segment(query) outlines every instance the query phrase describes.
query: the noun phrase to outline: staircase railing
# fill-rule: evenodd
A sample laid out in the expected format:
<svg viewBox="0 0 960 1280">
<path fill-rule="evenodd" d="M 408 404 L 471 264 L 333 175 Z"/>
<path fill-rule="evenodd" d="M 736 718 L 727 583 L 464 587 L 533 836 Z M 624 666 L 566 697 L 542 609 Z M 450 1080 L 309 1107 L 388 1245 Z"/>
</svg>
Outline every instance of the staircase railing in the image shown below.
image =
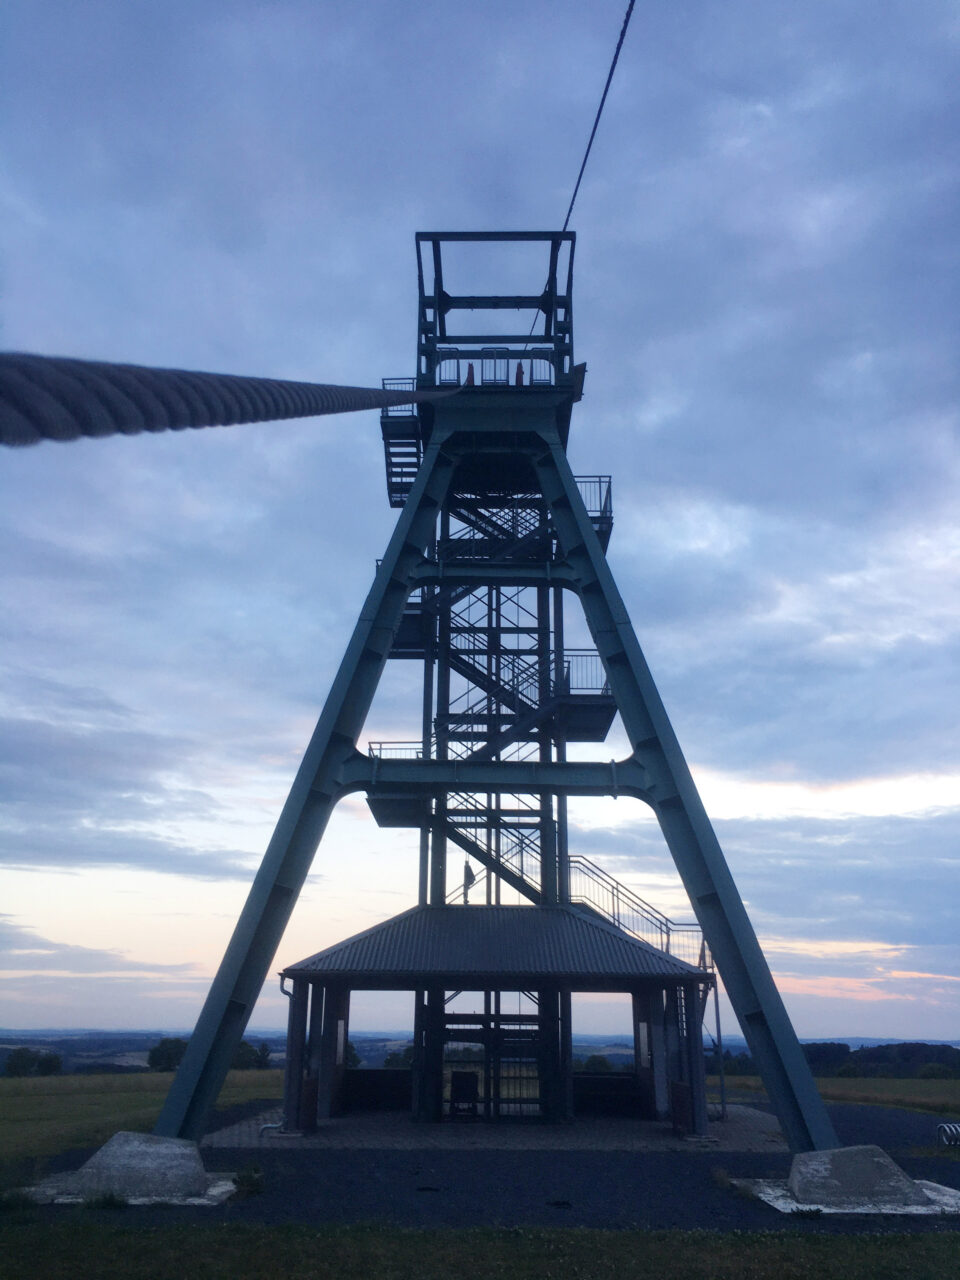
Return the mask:
<svg viewBox="0 0 960 1280">
<path fill-rule="evenodd" d="M 696 967 L 713 970 L 713 963 L 697 923 L 674 921 L 652 906 L 596 864 L 581 855 L 571 855 L 569 859 L 571 902 L 592 909 L 617 927 L 637 938 Z"/>
<path fill-rule="evenodd" d="M 574 855 L 569 858 L 571 904 L 589 909 L 628 934 L 695 967 L 713 972 L 713 961 L 699 927 L 695 922 L 674 921 L 648 903 L 592 861 L 580 855 Z M 501 861 L 530 883 L 539 886 L 539 859 L 533 837 L 517 830 L 509 854 L 505 849 Z M 486 877 L 493 873 L 482 869 L 466 891 L 463 884 L 456 885 L 447 895 L 447 903 L 464 902 L 471 894 L 475 903 L 484 902 L 486 895 Z M 531 853 L 536 859 L 536 881 L 532 876 Z"/>
</svg>

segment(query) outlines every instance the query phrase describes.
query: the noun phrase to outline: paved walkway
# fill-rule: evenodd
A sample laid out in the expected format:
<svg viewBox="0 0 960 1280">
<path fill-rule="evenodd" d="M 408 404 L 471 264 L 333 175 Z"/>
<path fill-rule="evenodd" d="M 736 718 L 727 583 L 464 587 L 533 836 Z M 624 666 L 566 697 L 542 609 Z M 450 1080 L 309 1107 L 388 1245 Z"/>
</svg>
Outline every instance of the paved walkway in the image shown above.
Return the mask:
<svg viewBox="0 0 960 1280">
<path fill-rule="evenodd" d="M 730 1105 L 726 1120 L 711 1121 L 706 1138 L 676 1136 L 669 1124 L 625 1118 L 585 1117 L 566 1125 L 529 1122 L 503 1122 L 496 1124 L 464 1120 L 434 1124 L 416 1123 L 408 1114 L 396 1112 L 358 1113 L 323 1122 L 317 1133 L 306 1136 L 282 1136 L 274 1129 L 263 1130 L 263 1126 L 280 1122 L 279 1109 L 246 1119 L 204 1137 L 203 1148 L 253 1149 L 279 1151 L 368 1149 L 372 1150 L 447 1151 L 489 1150 L 673 1151 L 784 1152 L 787 1148 L 774 1115 L 743 1105 Z"/>
</svg>

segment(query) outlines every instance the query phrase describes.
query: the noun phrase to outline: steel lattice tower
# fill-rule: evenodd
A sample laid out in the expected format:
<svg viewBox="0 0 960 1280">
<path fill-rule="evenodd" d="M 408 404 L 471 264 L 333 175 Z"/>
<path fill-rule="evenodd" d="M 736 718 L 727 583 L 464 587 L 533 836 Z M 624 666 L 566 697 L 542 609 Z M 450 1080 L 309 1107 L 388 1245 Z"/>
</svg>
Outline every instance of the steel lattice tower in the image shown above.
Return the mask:
<svg viewBox="0 0 960 1280">
<path fill-rule="evenodd" d="M 618 926 L 670 959 L 672 923 L 638 900 L 605 907 L 622 889 L 567 846 L 567 797 L 632 795 L 651 806 L 792 1148 L 835 1147 L 835 1136 L 654 684 L 604 555 L 612 520 L 608 477 L 574 478 L 565 455 L 572 408 L 580 396 L 585 367 L 574 364 L 572 317 L 573 233 L 418 233 L 419 318 L 417 378 L 384 382 L 387 389 L 451 393 L 434 401 L 382 411 L 389 500 L 401 513 L 320 719 L 156 1129 L 163 1134 L 199 1137 L 261 988 L 333 807 L 345 793 L 362 790 L 379 825 L 420 829 L 419 907 L 393 929 L 452 929 L 450 948 L 465 928 L 531 930 L 562 925 L 566 937 Z M 336 1027 L 345 1035 L 347 989 L 325 953 L 291 969 L 292 1095 L 300 1107 L 299 1071 L 335 1052 Z M 571 989 L 633 990 L 636 1025 L 655 1026 L 640 985 L 578 989 L 575 973 L 537 976 L 536 1040 L 546 1114 L 568 1114 Z M 390 656 L 423 664 L 420 737 L 415 743 L 356 746 L 384 666 Z M 417 1110 L 425 1118 L 438 1115 L 442 1097 L 445 990 L 462 969 L 449 967 L 416 977 Z M 444 253 L 540 250 L 542 291 L 527 293 L 454 293 L 446 286 Z M 700 995 L 710 983 L 699 965 L 678 965 L 660 1002 L 689 1046 L 699 1042 Z M 503 1020 L 498 997 L 522 971 L 507 955 L 483 972 L 485 1033 L 504 1044 L 521 1035 Z M 631 745 L 629 757 L 614 763 L 568 761 L 567 742 L 602 742 L 618 710 Z M 576 596 L 596 649 L 568 649 L 563 607 Z M 463 853 L 484 867 L 468 907 L 458 868 Z M 503 313 L 537 316 L 536 332 L 503 332 Z M 327 994 L 308 1011 L 307 975 L 323 971 Z M 532 905 L 508 916 L 498 905 L 508 890 Z M 598 910 L 614 923 L 592 924 Z"/>
</svg>

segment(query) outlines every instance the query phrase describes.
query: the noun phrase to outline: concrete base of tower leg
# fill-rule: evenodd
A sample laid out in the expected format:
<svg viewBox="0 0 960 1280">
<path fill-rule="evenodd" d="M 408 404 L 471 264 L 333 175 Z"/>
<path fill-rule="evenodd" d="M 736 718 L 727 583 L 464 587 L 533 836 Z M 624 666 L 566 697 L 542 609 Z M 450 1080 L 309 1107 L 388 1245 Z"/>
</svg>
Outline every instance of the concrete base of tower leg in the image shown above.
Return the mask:
<svg viewBox="0 0 960 1280">
<path fill-rule="evenodd" d="M 864 1145 L 801 1153 L 794 1156 L 789 1177 L 786 1182 L 770 1180 L 736 1180 L 737 1187 L 752 1193 L 781 1212 L 809 1216 L 824 1214 L 909 1215 L 960 1214 L 960 1191 L 930 1182 L 912 1179 L 878 1146 Z"/>
<path fill-rule="evenodd" d="M 198 1205 L 222 1203 L 236 1188 L 230 1174 L 210 1174 L 204 1168 L 197 1144 L 191 1141 L 132 1132 L 118 1132 L 76 1172 L 51 1176 L 38 1185 L 22 1189 L 36 1203 L 87 1203 L 110 1200 L 136 1204 L 165 1203 Z"/>
</svg>

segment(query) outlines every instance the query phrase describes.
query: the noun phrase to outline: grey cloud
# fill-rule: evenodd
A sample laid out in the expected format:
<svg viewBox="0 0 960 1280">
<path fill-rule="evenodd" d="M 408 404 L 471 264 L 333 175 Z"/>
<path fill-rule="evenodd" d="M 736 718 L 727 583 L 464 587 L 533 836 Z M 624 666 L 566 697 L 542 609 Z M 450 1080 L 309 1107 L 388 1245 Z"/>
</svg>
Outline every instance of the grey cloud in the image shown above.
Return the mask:
<svg viewBox="0 0 960 1280">
<path fill-rule="evenodd" d="M 121 805 L 125 817 L 144 816 L 151 796 L 161 792 L 175 816 L 210 815 L 215 809 L 215 801 L 199 792 L 175 791 L 162 785 L 157 775 L 177 767 L 183 761 L 183 743 L 145 732 L 101 726 L 96 730 L 76 730 L 43 721 L 20 718 L 0 720 L 0 792 L 9 810 L 40 803 L 64 815 L 99 811 L 102 817 L 106 806 Z"/>
<path fill-rule="evenodd" d="M 773 820 L 721 819 L 714 825 L 742 896 L 749 901 L 752 921 L 759 931 L 787 938 L 842 940 L 887 940 L 892 943 L 943 949 L 948 970 L 957 968 L 955 901 L 960 888 L 960 817 L 955 811 L 910 817 L 853 817 L 841 819 L 794 818 Z M 571 851 L 592 857 L 629 882 L 632 876 L 673 871 L 672 860 L 656 823 L 649 821 L 612 829 L 571 827 Z"/>
<path fill-rule="evenodd" d="M 126 957 L 120 952 L 62 943 L 43 938 L 32 929 L 19 925 L 12 916 L 0 914 L 0 967 L 9 970 L 57 970 L 79 975 L 114 971 L 118 975 L 131 972 L 140 974 L 171 975 L 188 979 L 194 966 L 188 963 L 173 964 L 137 962 Z"/>
<path fill-rule="evenodd" d="M 225 817 L 222 803 L 206 792 L 168 779 L 188 766 L 183 742 L 159 734 L 114 727 L 109 719 L 103 724 L 78 730 L 62 725 L 20 718 L 0 720 L 0 797 L 4 804 L 0 824 L 0 863 L 21 868 L 117 866 L 136 867 L 206 879 L 248 879 L 251 874 L 243 854 L 223 849 L 197 852 L 170 838 L 146 834 L 144 828 L 161 821 L 167 824 Z"/>
<path fill-rule="evenodd" d="M 960 885 L 960 816 L 953 812 L 918 817 L 718 823 L 720 836 L 745 895 L 754 899 L 763 916 L 785 923 L 791 933 L 834 938 L 873 937 L 914 945 L 949 947 L 956 939 L 956 914 L 953 908 Z"/>
<path fill-rule="evenodd" d="M 956 722 L 945 693 L 954 684 L 959 645 L 929 647 L 915 642 L 902 644 L 866 663 L 853 651 L 845 660 L 823 661 L 786 643 L 732 649 L 721 662 L 686 667 L 681 673 L 666 672 L 660 683 L 690 757 L 701 763 L 762 777 L 805 777 L 815 781 L 954 770 L 956 766 Z"/>
<path fill-rule="evenodd" d="M 0 829 L 0 863 L 11 869 L 34 871 L 53 869 L 81 872 L 86 868 L 113 867 L 143 870 L 193 879 L 252 881 L 256 867 L 250 855 L 240 851 L 217 849 L 193 849 L 169 839 L 148 835 L 136 830 L 114 829 L 109 823 L 123 818 L 122 812 L 95 823 L 53 826 L 38 820 L 28 825 L 5 824 Z"/>
</svg>

